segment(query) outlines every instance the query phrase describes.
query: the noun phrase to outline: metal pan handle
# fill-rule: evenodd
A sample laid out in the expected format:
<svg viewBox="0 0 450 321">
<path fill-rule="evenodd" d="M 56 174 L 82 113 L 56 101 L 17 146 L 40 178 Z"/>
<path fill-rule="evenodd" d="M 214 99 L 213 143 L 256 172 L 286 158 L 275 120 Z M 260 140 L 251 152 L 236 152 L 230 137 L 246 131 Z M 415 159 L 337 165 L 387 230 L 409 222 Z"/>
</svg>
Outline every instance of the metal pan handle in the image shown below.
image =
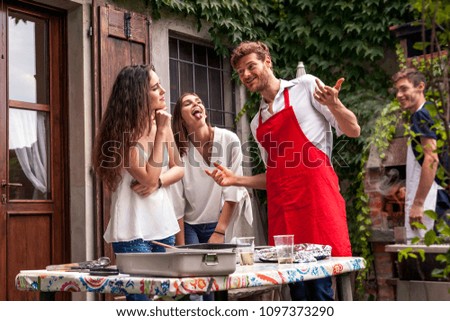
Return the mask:
<svg viewBox="0 0 450 321">
<path fill-rule="evenodd" d="M 218 257 L 217 253 L 208 253 L 203 256 L 203 263 L 208 266 L 214 266 L 218 264 L 219 263 L 218 258 Z"/>
</svg>

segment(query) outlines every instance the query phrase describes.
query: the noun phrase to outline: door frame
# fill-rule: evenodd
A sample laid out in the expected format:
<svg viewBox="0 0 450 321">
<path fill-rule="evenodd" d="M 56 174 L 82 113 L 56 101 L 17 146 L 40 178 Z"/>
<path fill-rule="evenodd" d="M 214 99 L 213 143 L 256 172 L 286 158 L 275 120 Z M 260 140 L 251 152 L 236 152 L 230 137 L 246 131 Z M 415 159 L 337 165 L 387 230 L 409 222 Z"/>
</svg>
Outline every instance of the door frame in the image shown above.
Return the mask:
<svg viewBox="0 0 450 321">
<path fill-rule="evenodd" d="M 8 90 L 7 42 L 8 10 L 12 9 L 35 16 L 48 18 L 49 47 L 49 103 L 51 107 L 57 106 L 56 110 L 50 110 L 49 115 L 51 152 L 50 156 L 51 200 L 46 202 L 52 202 L 51 210 L 53 214 L 50 226 L 51 230 L 51 256 L 49 264 L 69 262 L 71 253 L 70 240 L 69 188 L 68 143 L 68 87 L 67 48 L 67 11 L 28 1 L 12 1 L 4 0 L 0 13 L 0 24 L 3 30 L 0 40 L 3 44 L 0 54 L 0 74 L 5 75 L 0 81 L 0 104 L 4 106 L 0 107 L 0 119 L 5 119 L 4 126 L 0 126 L 0 145 L 4 146 L 4 150 L 0 155 L 0 164 L 8 164 L 8 140 L 7 136 L 9 103 Z M 7 287 L 12 281 L 7 279 L 8 274 L 7 267 L 7 252 L 8 246 L 6 237 L 8 228 L 7 218 L 9 213 L 34 212 L 27 209 L 28 203 L 14 200 L 11 204 L 0 204 L 2 215 L 0 223 L 1 228 L 0 234 L 0 282 L 4 290 L 0 290 L 0 300 L 9 300 Z M 8 166 L 0 166 L 0 177 L 9 180 Z M 61 298 L 68 298 L 68 296 L 61 296 Z M 39 211 L 39 205 L 35 211 Z"/>
</svg>

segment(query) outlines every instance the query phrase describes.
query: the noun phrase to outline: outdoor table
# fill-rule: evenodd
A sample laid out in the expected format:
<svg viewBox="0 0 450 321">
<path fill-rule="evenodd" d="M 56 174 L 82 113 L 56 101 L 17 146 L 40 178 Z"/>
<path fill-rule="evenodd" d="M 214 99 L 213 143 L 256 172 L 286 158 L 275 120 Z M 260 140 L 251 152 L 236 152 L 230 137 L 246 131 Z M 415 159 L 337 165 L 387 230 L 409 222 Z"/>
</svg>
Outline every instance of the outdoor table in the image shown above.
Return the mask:
<svg viewBox="0 0 450 321">
<path fill-rule="evenodd" d="M 238 266 L 233 274 L 223 276 L 189 277 L 176 278 L 172 277 L 157 277 L 122 274 L 110 276 L 93 276 L 88 273 L 38 270 L 23 270 L 15 278 L 16 289 L 27 291 L 40 291 L 41 300 L 54 300 L 56 292 L 82 292 L 107 293 L 120 295 L 133 294 L 146 294 L 161 297 L 171 297 L 196 293 L 205 293 L 211 291 L 223 291 L 246 288 L 277 285 L 322 278 L 336 275 L 337 292 L 340 300 L 352 300 L 351 284 L 349 274 L 365 268 L 365 259 L 358 257 L 332 257 L 312 263 L 301 263 L 281 265 L 274 263 L 256 263 L 250 266 Z"/>
</svg>

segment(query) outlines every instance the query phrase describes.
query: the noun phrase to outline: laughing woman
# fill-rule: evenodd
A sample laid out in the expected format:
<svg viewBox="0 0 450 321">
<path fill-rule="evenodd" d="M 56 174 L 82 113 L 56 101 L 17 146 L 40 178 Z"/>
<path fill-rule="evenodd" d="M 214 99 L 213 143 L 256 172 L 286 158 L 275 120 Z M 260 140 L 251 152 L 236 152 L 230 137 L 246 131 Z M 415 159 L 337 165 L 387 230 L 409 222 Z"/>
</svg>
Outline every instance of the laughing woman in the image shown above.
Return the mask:
<svg viewBox="0 0 450 321">
<path fill-rule="evenodd" d="M 177 146 L 185 167 L 185 174 L 182 180 L 172 186 L 172 195 L 175 211 L 178 217 L 181 230 L 177 237 L 177 244 L 216 243 L 230 242 L 233 237 L 244 236 L 250 236 L 254 234 L 252 226 L 253 220 L 252 210 L 249 195 L 246 189 L 241 187 L 221 187 L 208 177 L 204 169 L 214 169 L 213 162 L 219 162 L 236 173 L 242 173 L 242 154 L 240 141 L 236 134 L 228 130 L 211 126 L 208 120 L 205 107 L 200 97 L 194 93 L 185 93 L 178 99 L 173 112 L 173 130 Z"/>
</svg>

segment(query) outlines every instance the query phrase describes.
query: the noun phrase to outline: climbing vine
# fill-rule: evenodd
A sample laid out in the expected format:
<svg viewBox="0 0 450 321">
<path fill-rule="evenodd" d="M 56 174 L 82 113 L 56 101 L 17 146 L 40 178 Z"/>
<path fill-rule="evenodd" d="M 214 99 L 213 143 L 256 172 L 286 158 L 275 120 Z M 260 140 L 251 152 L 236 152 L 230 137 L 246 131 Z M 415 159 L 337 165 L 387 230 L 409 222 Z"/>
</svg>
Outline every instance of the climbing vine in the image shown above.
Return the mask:
<svg viewBox="0 0 450 321">
<path fill-rule="evenodd" d="M 348 189 L 354 191 L 353 207 L 348 209 L 348 215 L 354 215 L 356 224 L 349 226 L 351 239 L 354 251 L 361 254 L 365 259 L 368 268 L 358 274 L 356 286 L 359 294 L 362 298 L 365 293 L 365 283 L 371 270 L 374 259 L 371 250 L 370 241 L 372 222 L 370 216 L 370 209 L 369 198 L 365 191 L 366 166 L 368 159 L 371 145 L 375 147 L 380 159 L 384 160 L 386 156 L 385 152 L 388 148 L 394 136 L 399 119 L 400 111 L 398 103 L 394 102 L 390 102 L 385 105 L 371 130 L 365 145 L 362 150 L 362 154 L 359 171 L 356 182 Z"/>
</svg>

